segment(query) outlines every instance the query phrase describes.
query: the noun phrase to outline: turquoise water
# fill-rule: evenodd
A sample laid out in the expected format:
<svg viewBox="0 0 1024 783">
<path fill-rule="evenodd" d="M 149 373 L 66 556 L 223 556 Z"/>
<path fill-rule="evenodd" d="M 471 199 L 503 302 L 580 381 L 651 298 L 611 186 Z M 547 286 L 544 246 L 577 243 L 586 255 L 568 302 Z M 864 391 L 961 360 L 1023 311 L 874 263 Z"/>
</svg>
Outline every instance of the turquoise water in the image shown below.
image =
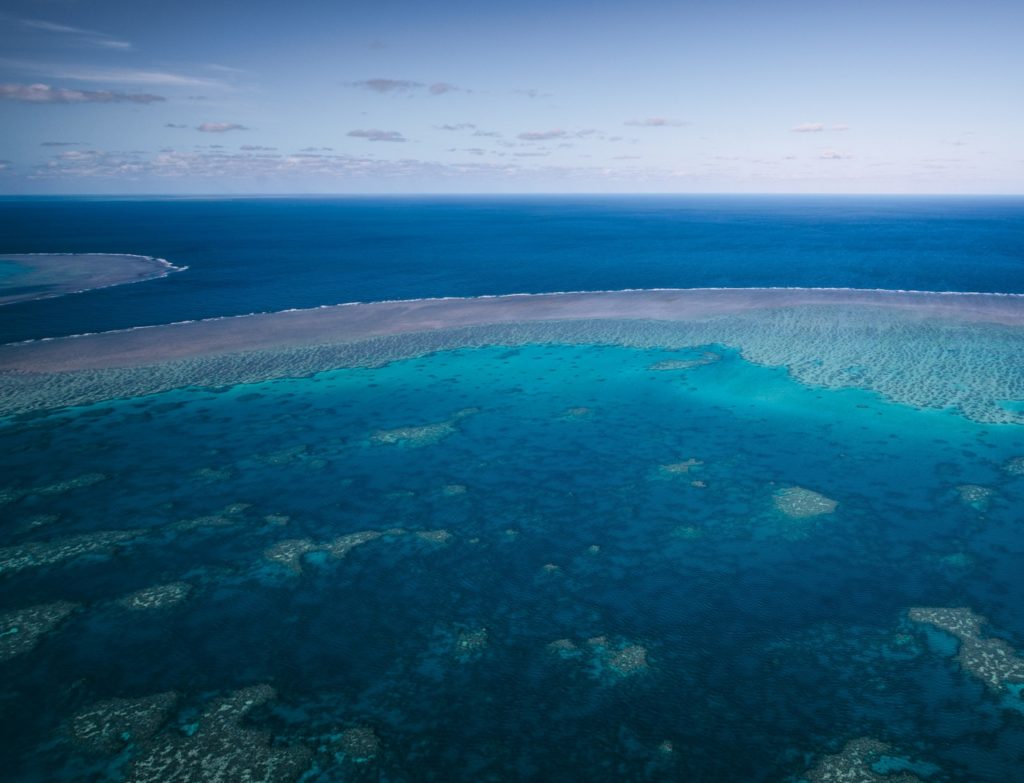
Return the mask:
<svg viewBox="0 0 1024 783">
<path fill-rule="evenodd" d="M 256 780 L 805 780 L 852 739 L 872 736 L 892 748 L 872 757 L 874 775 L 909 769 L 925 780 L 1012 781 L 1024 749 L 1024 703 L 1014 682 L 990 688 L 956 659 L 958 639 L 906 615 L 913 606 L 968 607 L 989 619 L 985 632 L 1024 650 L 1021 504 L 1024 499 L 1024 429 L 890 403 L 867 391 L 815 389 L 712 344 L 684 352 L 549 344 L 446 351 L 373 369 L 342 369 L 304 379 L 167 393 L 3 421 L 0 433 L 5 548 L 0 552 L 2 609 L 74 603 L 49 610 L 53 626 L 2 661 L 0 770 L 14 780 L 164 780 L 191 773 L 187 753 L 275 770 Z M 796 487 L 817 515 L 794 518 L 781 509 Z M 0 653 L 32 624 L 4 615 Z M 123 600 L 145 587 L 175 585 L 158 598 Z M 250 708 L 217 700 L 260 684 L 275 691 L 243 691 Z"/>
<path fill-rule="evenodd" d="M 13 262 L 0 259 L 0 280 L 8 280 L 24 272 L 25 268 L 21 265 Z"/>
</svg>

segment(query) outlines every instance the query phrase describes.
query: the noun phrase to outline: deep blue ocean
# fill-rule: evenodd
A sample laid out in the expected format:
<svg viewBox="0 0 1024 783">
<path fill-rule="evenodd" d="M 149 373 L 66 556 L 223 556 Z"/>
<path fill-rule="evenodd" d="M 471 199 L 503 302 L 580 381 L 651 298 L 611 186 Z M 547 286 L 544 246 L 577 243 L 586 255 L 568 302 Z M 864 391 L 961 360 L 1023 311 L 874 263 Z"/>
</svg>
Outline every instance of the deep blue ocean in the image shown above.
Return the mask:
<svg viewBox="0 0 1024 783">
<path fill-rule="evenodd" d="M 784 368 L 753 365 L 730 346 L 711 344 L 678 351 L 598 345 L 544 343 L 449 350 L 369 368 L 340 368 L 314 376 L 214 388 L 193 388 L 0 419 L 0 779 L 16 781 L 402 781 L 661 781 L 762 783 L 1016 781 L 1024 765 L 1024 426 L 980 423 L 951 410 L 918 410 L 859 388 L 829 389 L 800 384 Z M 163 279 L 0 308 L 3 339 L 11 340 L 342 301 L 560 290 L 709 286 L 816 286 L 1024 292 L 1024 199 L 690 198 L 0 201 L 1 252 L 124 252 L 159 256 L 190 269 Z M 957 637 L 913 608 L 969 609 L 978 627 Z"/>
<path fill-rule="evenodd" d="M 491 197 L 465 198 L 158 200 L 58 199 L 0 200 L 0 253 L 55 252 L 118 252 L 157 256 L 190 268 L 188 273 L 125 288 L 110 288 L 84 296 L 7 306 L 0 313 L 0 342 L 218 316 L 370 300 L 576 290 L 774 286 L 884 288 L 950 291 L 1024 292 L 1024 198 L 731 196 L 633 197 Z"/>
</svg>

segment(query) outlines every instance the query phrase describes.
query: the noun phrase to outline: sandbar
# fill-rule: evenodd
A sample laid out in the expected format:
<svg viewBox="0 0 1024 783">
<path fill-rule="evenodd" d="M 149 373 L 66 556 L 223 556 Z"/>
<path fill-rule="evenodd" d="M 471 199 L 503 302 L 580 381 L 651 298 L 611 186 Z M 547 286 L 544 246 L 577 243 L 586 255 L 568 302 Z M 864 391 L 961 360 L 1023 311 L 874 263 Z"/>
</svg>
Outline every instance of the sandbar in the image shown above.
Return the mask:
<svg viewBox="0 0 1024 783">
<path fill-rule="evenodd" d="M 143 255 L 85 253 L 39 254 L 0 254 L 0 305 L 32 300 L 50 298 L 102 288 L 160 278 L 185 268 L 176 266 L 165 260 Z"/>
</svg>

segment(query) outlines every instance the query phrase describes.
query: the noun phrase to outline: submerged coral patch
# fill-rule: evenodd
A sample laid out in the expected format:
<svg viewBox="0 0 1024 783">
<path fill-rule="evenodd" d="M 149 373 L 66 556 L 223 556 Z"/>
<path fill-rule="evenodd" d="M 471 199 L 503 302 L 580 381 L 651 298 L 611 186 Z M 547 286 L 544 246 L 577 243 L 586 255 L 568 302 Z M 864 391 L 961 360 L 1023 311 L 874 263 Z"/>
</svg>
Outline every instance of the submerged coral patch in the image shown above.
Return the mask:
<svg viewBox="0 0 1024 783">
<path fill-rule="evenodd" d="M 78 608 L 77 604 L 64 601 L 50 603 L 0 613 L 0 661 L 5 661 L 33 650 L 45 634 L 54 630 Z"/>
<path fill-rule="evenodd" d="M 381 744 L 373 729 L 365 726 L 360 726 L 347 729 L 341 733 L 336 745 L 338 751 L 348 760 L 358 763 L 365 763 L 375 758 L 381 750 Z"/>
<path fill-rule="evenodd" d="M 454 421 L 447 421 L 430 424 L 415 426 L 408 426 L 385 430 L 379 430 L 370 435 L 370 442 L 375 444 L 392 445 L 402 445 L 414 447 L 420 447 L 435 444 L 456 432 L 456 427 Z"/>
<path fill-rule="evenodd" d="M 87 473 L 74 478 L 50 484 L 24 488 L 10 487 L 0 490 L 0 505 L 16 502 L 22 498 L 34 495 L 45 496 L 51 496 L 63 494 L 73 490 L 92 486 L 106 480 L 107 476 L 101 473 Z"/>
<path fill-rule="evenodd" d="M 144 588 L 118 599 L 117 604 L 123 608 L 135 611 L 164 608 L 178 604 L 184 601 L 192 591 L 192 586 L 185 582 L 173 582 Z"/>
<path fill-rule="evenodd" d="M 702 353 L 699 357 L 688 359 L 672 359 L 659 361 L 649 366 L 648 370 L 659 371 L 675 371 L 692 369 L 714 363 L 720 360 L 721 356 L 714 352 L 707 351 Z"/>
<path fill-rule="evenodd" d="M 312 752 L 304 746 L 272 744 L 269 732 L 244 726 L 241 721 L 251 710 L 277 697 L 274 689 L 266 685 L 258 685 L 237 691 L 208 705 L 199 717 L 195 730 L 187 737 L 175 732 L 164 732 L 144 744 L 128 768 L 126 783 L 185 783 L 189 781 L 214 781 L 256 783 L 286 783 L 297 779 L 311 763 Z"/>
<path fill-rule="evenodd" d="M 77 747 L 92 753 L 110 755 L 118 752 L 130 743 L 139 743 L 152 737 L 164 723 L 177 702 L 177 694 L 172 691 L 139 698 L 115 698 L 97 703 L 75 714 L 69 722 L 67 729 L 69 735 Z"/>
<path fill-rule="evenodd" d="M 837 506 L 837 502 L 815 491 L 796 486 L 780 489 L 773 494 L 773 502 L 777 510 L 789 517 L 796 519 L 800 519 L 833 513 Z"/>
<path fill-rule="evenodd" d="M 986 511 L 995 493 L 991 488 L 973 484 L 965 484 L 956 486 L 956 490 L 962 503 L 971 507 L 978 511 Z"/>
<path fill-rule="evenodd" d="M 658 467 L 658 471 L 661 476 L 670 477 L 689 474 L 692 469 L 704 465 L 703 461 L 693 458 L 689 458 L 679 462 L 663 464 Z"/>
<path fill-rule="evenodd" d="M 897 772 L 893 774 L 877 771 L 876 767 L 883 757 L 894 754 L 894 749 L 888 744 L 872 738 L 864 737 L 848 741 L 840 752 L 822 757 L 816 765 L 803 776 L 811 783 L 921 783 L 921 778 L 906 772 Z"/>
<path fill-rule="evenodd" d="M 119 545 L 133 540 L 144 534 L 144 530 L 120 530 L 116 531 L 101 531 L 79 534 L 42 542 L 32 542 L 0 548 L 0 573 L 11 573 L 53 564 L 82 555 L 102 553 L 109 554 Z"/>
<path fill-rule="evenodd" d="M 593 679 L 615 681 L 634 676 L 648 669 L 647 649 L 642 645 L 622 639 L 610 639 L 605 635 L 590 638 L 579 644 L 571 639 L 566 638 L 555 640 L 547 645 L 547 650 L 562 659 L 579 661 L 585 665 L 587 674 Z"/>
<path fill-rule="evenodd" d="M 488 647 L 489 640 L 488 629 L 484 627 L 460 629 L 454 641 L 454 656 L 461 661 L 470 661 L 480 657 Z"/>
<path fill-rule="evenodd" d="M 1024 659 L 1008 642 L 995 637 L 981 638 L 981 628 L 987 621 L 967 608 L 934 608 L 916 607 L 909 610 L 908 615 L 911 620 L 930 625 L 955 636 L 961 641 L 957 659 L 962 668 L 980 680 L 993 691 L 998 691 L 1006 685 L 1024 683 Z"/>
</svg>

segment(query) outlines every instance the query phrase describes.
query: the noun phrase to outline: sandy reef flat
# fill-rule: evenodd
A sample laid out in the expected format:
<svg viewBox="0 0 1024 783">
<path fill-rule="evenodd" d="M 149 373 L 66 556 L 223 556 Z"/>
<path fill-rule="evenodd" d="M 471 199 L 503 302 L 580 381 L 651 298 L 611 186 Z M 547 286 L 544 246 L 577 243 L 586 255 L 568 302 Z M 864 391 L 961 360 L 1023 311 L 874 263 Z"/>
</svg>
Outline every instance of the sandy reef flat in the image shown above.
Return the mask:
<svg viewBox="0 0 1024 783">
<path fill-rule="evenodd" d="M 59 296 L 163 277 L 173 272 L 184 269 L 164 260 L 142 255 L 77 253 L 73 254 L 0 254 L 0 263 L 17 267 L 0 278 L 0 305 Z"/>
<path fill-rule="evenodd" d="M 433 351 L 492 344 L 521 344 L 541 342 L 596 343 L 668 348 L 718 344 L 738 348 L 749 361 L 788 368 L 800 381 L 836 388 L 855 386 L 874 390 L 892 399 L 921 407 L 956 408 L 977 420 L 1014 422 L 1022 418 L 1016 404 L 1024 399 L 1024 373 L 1018 360 L 1024 344 L 1024 296 L 829 289 L 690 289 L 525 295 L 358 303 L 188 322 L 0 346 L 0 415 L 150 393 L 188 385 L 221 385 L 305 375 L 344 366 L 372 366 Z"/>
</svg>

